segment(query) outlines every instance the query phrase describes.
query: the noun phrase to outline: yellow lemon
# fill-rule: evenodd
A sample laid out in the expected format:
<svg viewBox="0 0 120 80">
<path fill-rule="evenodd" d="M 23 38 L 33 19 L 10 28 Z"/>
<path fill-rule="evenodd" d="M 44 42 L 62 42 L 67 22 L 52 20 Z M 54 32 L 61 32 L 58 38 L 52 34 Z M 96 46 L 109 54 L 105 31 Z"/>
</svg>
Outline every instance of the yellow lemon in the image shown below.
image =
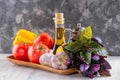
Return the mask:
<svg viewBox="0 0 120 80">
<path fill-rule="evenodd" d="M 56 53 L 57 54 L 60 52 L 64 52 L 63 47 L 65 44 L 63 44 L 57 48 Z"/>
</svg>

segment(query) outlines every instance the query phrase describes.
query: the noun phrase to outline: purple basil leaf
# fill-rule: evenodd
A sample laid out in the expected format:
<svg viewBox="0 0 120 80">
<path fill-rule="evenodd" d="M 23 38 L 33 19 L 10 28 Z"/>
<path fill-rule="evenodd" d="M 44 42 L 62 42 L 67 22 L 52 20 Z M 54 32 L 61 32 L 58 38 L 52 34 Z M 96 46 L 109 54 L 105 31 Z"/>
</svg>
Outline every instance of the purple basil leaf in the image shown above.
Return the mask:
<svg viewBox="0 0 120 80">
<path fill-rule="evenodd" d="M 103 70 L 99 70 L 99 74 L 102 76 L 111 76 L 110 72 L 107 70 L 101 69 Z"/>
<path fill-rule="evenodd" d="M 93 37 L 91 40 L 97 42 L 99 41 L 97 39 Z"/>
<path fill-rule="evenodd" d="M 102 69 L 111 69 L 111 65 L 103 58 L 100 60 L 101 68 Z"/>
<path fill-rule="evenodd" d="M 98 42 L 102 44 L 102 39 L 98 36 L 95 37 L 95 38 Z"/>
<path fill-rule="evenodd" d="M 99 76 L 100 76 L 99 72 L 97 72 L 93 74 L 98 77 Z"/>
<path fill-rule="evenodd" d="M 71 38 L 71 41 L 74 42 L 77 40 L 75 38 Z"/>
<path fill-rule="evenodd" d="M 91 69 L 94 73 L 100 70 L 100 64 L 92 64 L 91 67 Z"/>
<path fill-rule="evenodd" d="M 91 40 L 98 43 L 103 47 L 102 41 L 99 37 L 99 39 L 95 37 L 94 36 Z"/>
<path fill-rule="evenodd" d="M 82 75 L 86 77 L 93 78 L 94 78 L 94 74 L 92 70 L 88 70 L 82 73 Z"/>
<path fill-rule="evenodd" d="M 84 61 L 84 58 L 82 57 L 78 58 L 81 60 L 79 61 Z"/>
<path fill-rule="evenodd" d="M 95 54 L 95 55 L 92 56 L 92 59 L 97 61 L 98 60 L 101 58 L 99 56 Z"/>
<path fill-rule="evenodd" d="M 107 58 L 107 56 L 100 56 L 100 60 L 101 59 Z"/>
<path fill-rule="evenodd" d="M 89 70 L 87 69 L 91 66 L 88 64 L 81 64 L 80 66 L 80 70 L 81 72 L 85 72 L 87 70 Z"/>
<path fill-rule="evenodd" d="M 94 78 L 94 74 L 89 74 L 88 77 L 90 78 Z"/>
</svg>

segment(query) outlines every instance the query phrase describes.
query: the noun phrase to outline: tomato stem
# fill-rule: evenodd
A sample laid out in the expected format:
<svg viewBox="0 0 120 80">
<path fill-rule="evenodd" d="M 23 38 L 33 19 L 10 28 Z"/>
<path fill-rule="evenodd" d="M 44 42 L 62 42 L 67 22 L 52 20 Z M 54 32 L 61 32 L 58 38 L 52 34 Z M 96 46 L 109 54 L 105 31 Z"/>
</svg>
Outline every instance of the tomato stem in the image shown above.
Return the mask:
<svg viewBox="0 0 120 80">
<path fill-rule="evenodd" d="M 43 49 L 42 45 L 39 45 L 38 49 L 41 50 Z"/>
</svg>

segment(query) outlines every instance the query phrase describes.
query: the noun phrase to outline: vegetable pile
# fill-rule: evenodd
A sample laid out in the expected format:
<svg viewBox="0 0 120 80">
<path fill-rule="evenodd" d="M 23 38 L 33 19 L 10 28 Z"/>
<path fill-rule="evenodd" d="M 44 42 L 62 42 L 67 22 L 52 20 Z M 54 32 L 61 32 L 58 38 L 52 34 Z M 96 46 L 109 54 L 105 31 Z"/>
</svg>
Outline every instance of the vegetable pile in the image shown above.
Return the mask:
<svg viewBox="0 0 120 80">
<path fill-rule="evenodd" d="M 85 28 L 85 29 L 81 27 L 76 27 L 78 28 L 73 29 L 72 33 L 71 40 L 68 44 L 61 45 L 56 51 L 56 54 L 53 54 L 53 52 L 52 47 L 53 49 L 54 42 L 52 38 L 49 33 L 44 32 L 38 35 L 32 32 L 23 29 L 19 30 L 13 42 L 12 54 L 15 59 L 25 61 L 29 61 L 33 63 L 39 64 L 51 67 L 56 69 L 63 70 L 71 68 L 75 68 L 82 73 L 83 76 L 87 77 L 92 78 L 99 75 L 102 76 L 109 76 L 111 75 L 109 71 L 111 68 L 110 64 L 108 63 L 106 59 L 108 55 L 107 51 L 106 50 L 102 44 L 102 40 L 98 37 L 93 37 L 92 32 L 92 30 L 90 26 L 89 26 Z"/>
<path fill-rule="evenodd" d="M 15 59 L 25 61 L 29 61 L 35 63 L 39 63 L 39 60 L 40 56 L 46 53 L 48 53 L 53 46 L 54 42 L 53 44 L 53 40 L 49 33 L 44 32 L 39 35 L 37 35 L 34 33 L 30 31 L 24 29 L 20 29 L 17 33 L 17 34 L 13 42 L 13 44 L 12 53 Z"/>
<path fill-rule="evenodd" d="M 107 54 L 108 54 L 106 50 L 103 46 L 101 42 L 101 39 L 97 37 L 92 37 L 92 30 L 90 26 L 86 27 L 82 32 L 80 29 L 81 28 L 77 28 L 73 30 L 73 34 L 71 40 L 72 41 L 68 44 L 64 46 L 63 45 L 63 49 L 69 54 L 71 64 L 70 62 L 69 67 L 73 67 L 77 69 L 78 71 L 79 69 L 81 73 L 82 71 L 82 75 L 88 77 L 93 78 L 93 77 L 98 75 L 105 76 L 109 76 L 111 75 L 109 71 L 110 68 L 111 70 L 111 67 L 109 63 L 104 59 L 107 58 Z"/>
</svg>

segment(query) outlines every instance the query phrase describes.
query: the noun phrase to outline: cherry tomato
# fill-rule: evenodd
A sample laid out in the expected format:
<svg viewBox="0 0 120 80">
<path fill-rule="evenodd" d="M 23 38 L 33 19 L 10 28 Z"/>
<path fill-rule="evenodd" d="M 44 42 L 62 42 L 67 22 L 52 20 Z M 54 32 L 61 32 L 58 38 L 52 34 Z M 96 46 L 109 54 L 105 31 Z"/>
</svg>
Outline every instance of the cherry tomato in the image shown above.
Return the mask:
<svg viewBox="0 0 120 80">
<path fill-rule="evenodd" d="M 35 63 L 39 63 L 39 60 L 40 56 L 48 52 L 49 52 L 49 48 L 45 45 L 41 43 L 37 43 L 35 44 L 34 44 L 30 47 L 28 51 L 28 55 L 29 61 Z"/>
<path fill-rule="evenodd" d="M 33 44 L 38 43 L 42 43 L 46 45 L 47 46 L 49 47 L 47 48 L 52 48 L 54 43 L 53 44 L 53 39 L 52 38 L 48 33 L 44 32 L 42 33 L 34 40 Z"/>
<path fill-rule="evenodd" d="M 29 46 L 28 44 L 16 44 L 12 49 L 12 53 L 14 58 L 18 60 L 27 61 L 28 59 L 28 53 L 27 55 Z"/>
</svg>

